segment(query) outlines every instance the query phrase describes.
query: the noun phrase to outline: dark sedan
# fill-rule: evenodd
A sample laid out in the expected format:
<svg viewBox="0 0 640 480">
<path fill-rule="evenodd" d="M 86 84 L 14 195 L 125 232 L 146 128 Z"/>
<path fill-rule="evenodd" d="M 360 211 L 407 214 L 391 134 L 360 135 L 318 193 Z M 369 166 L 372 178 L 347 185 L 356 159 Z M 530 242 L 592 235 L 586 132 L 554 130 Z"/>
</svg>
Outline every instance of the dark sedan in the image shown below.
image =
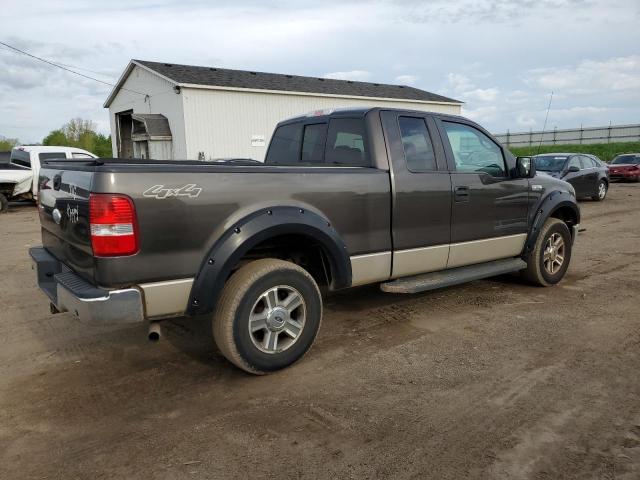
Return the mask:
<svg viewBox="0 0 640 480">
<path fill-rule="evenodd" d="M 535 156 L 536 170 L 566 181 L 572 185 L 576 192 L 576 198 L 589 197 L 596 201 L 601 201 L 605 199 L 609 186 L 609 167 L 594 155 L 574 153 L 549 153 Z"/>
<path fill-rule="evenodd" d="M 619 180 L 628 180 L 638 182 L 640 182 L 640 153 L 635 154 L 623 154 L 616 156 L 609 166 L 611 179 Z"/>
</svg>

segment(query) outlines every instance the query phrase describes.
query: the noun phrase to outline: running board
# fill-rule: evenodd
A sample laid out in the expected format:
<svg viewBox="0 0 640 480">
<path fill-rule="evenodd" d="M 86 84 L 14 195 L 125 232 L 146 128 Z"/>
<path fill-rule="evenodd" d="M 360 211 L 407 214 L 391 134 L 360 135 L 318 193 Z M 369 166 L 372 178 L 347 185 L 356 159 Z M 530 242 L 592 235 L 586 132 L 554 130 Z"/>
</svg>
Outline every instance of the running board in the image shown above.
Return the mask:
<svg viewBox="0 0 640 480">
<path fill-rule="evenodd" d="M 416 293 L 455 285 L 481 279 L 518 271 L 527 267 L 527 263 L 519 258 L 511 258 L 507 259 L 499 260 L 468 266 L 455 268 L 447 270 L 401 278 L 381 284 L 380 287 L 382 291 L 390 293 Z"/>
</svg>

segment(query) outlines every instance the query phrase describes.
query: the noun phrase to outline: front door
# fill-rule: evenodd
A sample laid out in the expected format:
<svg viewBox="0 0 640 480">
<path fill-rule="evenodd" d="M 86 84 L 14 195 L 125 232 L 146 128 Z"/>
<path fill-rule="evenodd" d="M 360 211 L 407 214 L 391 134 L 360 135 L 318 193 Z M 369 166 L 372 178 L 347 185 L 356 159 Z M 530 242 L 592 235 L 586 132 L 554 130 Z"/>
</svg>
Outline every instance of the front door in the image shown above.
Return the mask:
<svg viewBox="0 0 640 480">
<path fill-rule="evenodd" d="M 403 113 L 395 111 L 382 111 L 381 115 L 383 127 L 393 174 L 392 179 L 392 233 L 393 247 L 392 278 L 445 269 L 449 254 L 451 210 L 451 183 L 443 147 L 435 122 L 429 115 L 418 113 Z"/>
<path fill-rule="evenodd" d="M 528 229 L 528 204 L 529 180 L 512 178 L 511 172 L 515 166 L 514 158 L 483 130 L 471 122 L 442 118 L 437 120 L 445 150 L 452 183 L 451 232 L 451 244 L 447 267 L 451 268 L 505 258 L 518 256 L 522 252 Z"/>
<path fill-rule="evenodd" d="M 571 184 L 574 188 L 578 197 L 589 195 L 585 174 L 582 163 L 579 155 L 573 155 L 569 160 L 565 168 L 565 174 L 561 179 Z M 580 170 L 575 172 L 568 171 L 571 167 L 575 167 Z"/>
</svg>

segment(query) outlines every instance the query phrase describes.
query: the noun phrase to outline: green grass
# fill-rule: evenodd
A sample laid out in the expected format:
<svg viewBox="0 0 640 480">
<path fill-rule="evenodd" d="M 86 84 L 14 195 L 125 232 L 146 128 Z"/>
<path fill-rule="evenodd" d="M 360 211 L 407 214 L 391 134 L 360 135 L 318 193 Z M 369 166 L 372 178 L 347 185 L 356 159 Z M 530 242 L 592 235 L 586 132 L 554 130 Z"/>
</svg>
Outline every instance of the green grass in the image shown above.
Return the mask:
<svg viewBox="0 0 640 480">
<path fill-rule="evenodd" d="M 516 156 L 525 156 L 534 155 L 538 153 L 547 153 L 562 152 L 571 153 L 575 152 L 592 154 L 597 156 L 602 160 L 608 162 L 612 160 L 616 155 L 623 153 L 636 153 L 640 152 L 640 142 L 623 142 L 619 143 L 583 144 L 567 144 L 543 145 L 538 149 L 537 144 L 530 147 L 512 147 L 508 149 Z"/>
</svg>

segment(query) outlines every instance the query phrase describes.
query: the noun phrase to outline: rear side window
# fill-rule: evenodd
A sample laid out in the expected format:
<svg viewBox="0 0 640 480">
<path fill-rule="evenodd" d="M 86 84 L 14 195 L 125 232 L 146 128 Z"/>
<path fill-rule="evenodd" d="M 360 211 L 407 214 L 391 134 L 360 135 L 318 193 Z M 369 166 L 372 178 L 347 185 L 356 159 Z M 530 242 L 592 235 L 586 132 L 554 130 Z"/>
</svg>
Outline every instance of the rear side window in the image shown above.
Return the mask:
<svg viewBox="0 0 640 480">
<path fill-rule="evenodd" d="M 464 173 L 485 173 L 495 177 L 506 177 L 506 169 L 503 154 L 501 149 L 497 144 L 481 131 L 469 125 L 444 121 L 443 123 L 454 156 L 456 167 L 456 171 Z"/>
<path fill-rule="evenodd" d="M 66 155 L 65 152 L 42 152 L 44 153 L 39 153 L 39 160 L 56 159 L 66 159 Z"/>
<path fill-rule="evenodd" d="M 362 120 L 356 119 L 333 119 L 326 123 L 308 124 L 298 123 L 286 125 L 277 128 L 271 142 L 264 164 L 295 166 L 315 165 L 332 166 L 370 166 L 365 144 L 364 124 Z"/>
<path fill-rule="evenodd" d="M 10 163 L 17 165 L 23 166 L 24 167 L 31 168 L 30 153 L 26 151 L 22 150 L 12 150 L 10 159 Z"/>
<path fill-rule="evenodd" d="M 323 163 L 323 154 L 325 146 L 326 134 L 327 126 L 325 122 L 320 124 L 310 124 L 304 126 L 303 138 L 301 156 L 301 163 Z"/>
<path fill-rule="evenodd" d="M 86 159 L 90 159 L 94 157 L 84 153 L 79 153 L 73 152 L 72 154 L 72 158 Z"/>
<path fill-rule="evenodd" d="M 349 166 L 366 167 L 370 166 L 370 162 L 365 144 L 365 129 L 363 120 L 359 119 L 332 119 L 329 123 L 326 145 L 325 156 L 325 163 L 329 166 Z"/>
<path fill-rule="evenodd" d="M 408 169 L 413 172 L 420 172 L 433 171 L 437 169 L 436 164 L 434 150 L 424 118 L 410 117 L 399 117 L 398 121 L 401 135 L 405 158 Z"/>
<path fill-rule="evenodd" d="M 271 141 L 265 162 L 267 164 L 290 165 L 297 165 L 300 161 L 299 157 L 301 149 L 302 124 L 298 123 L 279 126 L 276 130 Z"/>
</svg>

